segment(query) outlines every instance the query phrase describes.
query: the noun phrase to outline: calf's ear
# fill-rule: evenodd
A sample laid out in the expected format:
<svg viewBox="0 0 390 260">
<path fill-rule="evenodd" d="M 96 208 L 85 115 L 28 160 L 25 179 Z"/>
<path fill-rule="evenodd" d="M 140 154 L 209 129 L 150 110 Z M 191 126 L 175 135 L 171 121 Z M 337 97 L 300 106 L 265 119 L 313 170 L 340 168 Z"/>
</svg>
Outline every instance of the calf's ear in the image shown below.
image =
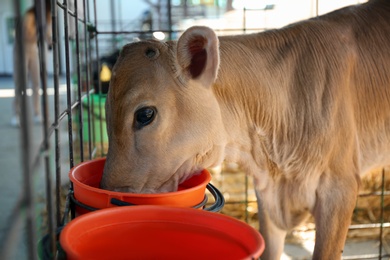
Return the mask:
<svg viewBox="0 0 390 260">
<path fill-rule="evenodd" d="M 208 27 L 200 26 L 194 26 L 185 31 L 179 39 L 177 45 L 177 60 L 182 72 L 187 79 L 189 78 L 198 81 L 206 87 L 210 87 L 214 82 L 217 76 L 219 65 L 219 41 L 214 31 Z"/>
</svg>

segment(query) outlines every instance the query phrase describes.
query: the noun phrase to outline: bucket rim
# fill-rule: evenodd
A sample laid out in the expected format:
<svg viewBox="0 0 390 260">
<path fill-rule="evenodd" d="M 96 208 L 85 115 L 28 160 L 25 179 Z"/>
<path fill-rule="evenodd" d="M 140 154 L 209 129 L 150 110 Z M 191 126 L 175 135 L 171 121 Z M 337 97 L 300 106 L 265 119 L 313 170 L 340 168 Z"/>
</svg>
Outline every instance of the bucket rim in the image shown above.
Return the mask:
<svg viewBox="0 0 390 260">
<path fill-rule="evenodd" d="M 168 195 L 173 197 L 182 195 L 199 189 L 206 186 L 211 180 L 211 173 L 207 169 L 203 169 L 199 174 L 206 174 L 206 179 L 196 186 L 195 187 L 187 188 L 183 190 L 173 192 L 151 193 L 134 193 L 124 192 L 112 191 L 93 187 L 86 184 L 80 181 L 74 176 L 74 172 L 88 164 L 91 164 L 103 161 L 105 162 L 106 156 L 101 158 L 94 159 L 82 162 L 73 167 L 69 172 L 69 178 L 73 184 L 81 187 L 87 190 L 100 193 L 101 194 L 105 194 L 111 196 L 125 196 L 130 194 L 135 197 L 152 198 L 160 198 L 165 197 Z"/>
<path fill-rule="evenodd" d="M 257 245 L 245 259 L 258 259 L 264 251 L 265 247 L 265 243 L 264 239 L 258 230 L 246 223 L 230 216 L 214 212 L 201 211 L 191 208 L 174 207 L 159 205 L 138 205 L 140 206 L 128 207 L 122 207 L 106 208 L 98 211 L 85 214 L 73 220 L 65 226 L 60 235 L 60 246 L 66 251 L 72 249 L 71 242 L 73 238 L 71 234 L 86 223 L 94 223 L 99 219 L 105 219 L 103 225 L 110 226 L 114 226 L 122 224 L 140 223 L 135 220 L 125 220 L 126 216 L 136 216 L 142 213 L 149 212 L 150 215 L 144 219 L 145 223 L 150 223 L 170 221 L 170 223 L 185 224 L 185 225 L 198 226 L 200 228 L 217 230 L 228 234 L 228 227 L 225 231 L 213 225 L 205 225 L 206 222 L 220 221 L 227 225 L 234 225 L 237 227 L 245 229 L 246 234 L 253 239 L 253 243 Z M 119 220 L 115 218 L 116 222 L 111 219 L 116 216 L 120 217 Z M 152 219 L 156 216 L 164 218 L 161 219 Z M 191 221 L 187 221 L 190 214 L 191 216 Z"/>
</svg>

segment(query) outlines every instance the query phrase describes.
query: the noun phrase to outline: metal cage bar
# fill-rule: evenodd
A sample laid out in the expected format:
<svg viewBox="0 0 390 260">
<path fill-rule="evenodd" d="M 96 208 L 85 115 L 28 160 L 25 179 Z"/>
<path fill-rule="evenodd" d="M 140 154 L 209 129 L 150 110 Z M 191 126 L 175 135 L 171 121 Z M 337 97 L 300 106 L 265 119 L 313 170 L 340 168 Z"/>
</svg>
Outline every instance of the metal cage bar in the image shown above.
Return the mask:
<svg viewBox="0 0 390 260">
<path fill-rule="evenodd" d="M 78 120 L 81 129 L 78 136 L 81 140 L 79 146 L 83 148 L 82 115 L 82 99 L 89 96 L 92 92 L 88 90 L 86 94 L 81 95 L 80 58 L 77 59 L 78 94 L 78 100 L 72 101 L 71 69 L 68 16 L 75 17 L 76 38 L 76 52 L 80 53 L 79 42 L 78 22 L 83 23 L 84 33 L 85 63 L 90 64 L 89 43 L 87 35 L 87 19 L 80 19 L 77 12 L 77 3 L 75 3 L 75 11 L 70 11 L 67 0 L 61 3 L 55 0 L 51 1 L 51 12 L 53 39 L 53 71 L 54 99 L 54 122 L 49 126 L 49 115 L 46 72 L 46 62 L 44 38 L 44 33 L 46 25 L 45 4 L 43 0 L 38 0 L 34 2 L 36 9 L 40 62 L 41 75 L 42 105 L 43 122 L 42 127 L 43 140 L 36 158 L 33 158 L 31 147 L 31 121 L 28 111 L 26 97 L 26 69 L 24 65 L 25 56 L 24 51 L 24 44 L 22 40 L 23 28 L 23 17 L 21 9 L 21 0 L 13 1 L 14 5 L 17 39 L 14 52 L 18 54 L 17 70 L 21 73 L 20 86 L 15 93 L 21 97 L 21 161 L 23 161 L 24 191 L 17 200 L 13 211 L 10 216 L 8 228 L 5 233 L 4 243 L 1 243 L 0 259 L 8 259 L 17 246 L 20 237 L 19 230 L 22 225 L 26 223 L 27 239 L 26 244 L 28 248 L 27 259 L 34 259 L 38 257 L 36 244 L 37 240 L 35 203 L 34 199 L 33 178 L 41 158 L 44 158 L 44 168 L 45 176 L 47 221 L 49 248 L 49 256 L 54 258 L 56 254 L 56 243 L 58 238 L 57 229 L 67 222 L 67 214 L 70 203 L 65 204 L 65 210 L 61 206 L 61 185 L 60 122 L 67 118 L 68 126 L 69 168 L 73 167 L 75 161 L 73 139 L 73 110 L 78 108 L 80 116 Z M 59 33 L 58 12 L 59 8 L 63 10 L 64 16 L 65 51 L 66 73 L 66 91 L 67 107 L 64 111 L 60 112 L 59 81 L 60 76 L 59 69 L 60 64 L 59 57 Z M 51 151 L 50 138 L 54 132 L 55 158 L 55 192 L 53 186 L 50 157 Z M 88 68 L 87 73 L 87 85 L 89 85 L 90 72 Z M 87 11 L 85 7 L 86 3 L 83 0 L 84 12 L 84 18 Z M 83 161 L 83 149 L 80 149 L 80 156 Z M 91 146 L 88 158 L 92 158 Z M 55 196 L 55 208 L 53 197 Z"/>
</svg>

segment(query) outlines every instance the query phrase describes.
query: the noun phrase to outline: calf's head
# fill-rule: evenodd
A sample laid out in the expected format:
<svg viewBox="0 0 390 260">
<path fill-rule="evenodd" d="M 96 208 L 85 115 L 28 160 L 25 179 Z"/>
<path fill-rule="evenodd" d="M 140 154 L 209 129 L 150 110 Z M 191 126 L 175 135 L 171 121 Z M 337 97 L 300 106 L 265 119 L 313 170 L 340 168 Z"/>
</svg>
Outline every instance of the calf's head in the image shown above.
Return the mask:
<svg viewBox="0 0 390 260">
<path fill-rule="evenodd" d="M 106 116 L 109 141 L 109 148 L 101 184 L 102 189 L 141 193 L 153 193 L 175 191 L 180 183 L 207 167 L 219 164 L 223 158 L 225 140 L 220 109 L 212 88 L 217 76 L 219 61 L 219 43 L 214 31 L 205 27 L 192 27 L 184 33 L 177 42 L 144 41 L 130 44 L 124 47 L 113 70 L 106 106 Z"/>
</svg>

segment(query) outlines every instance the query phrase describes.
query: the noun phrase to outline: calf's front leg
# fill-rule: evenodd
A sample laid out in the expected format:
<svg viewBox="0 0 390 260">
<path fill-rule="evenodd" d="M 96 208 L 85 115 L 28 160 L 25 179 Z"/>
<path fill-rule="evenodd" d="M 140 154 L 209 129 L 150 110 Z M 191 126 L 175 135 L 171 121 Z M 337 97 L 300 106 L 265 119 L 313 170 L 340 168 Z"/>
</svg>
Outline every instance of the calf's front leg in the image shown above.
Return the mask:
<svg viewBox="0 0 390 260">
<path fill-rule="evenodd" d="M 283 252 L 284 247 L 284 243 L 287 232 L 277 227 L 273 222 L 263 205 L 262 199 L 259 193 L 256 191 L 259 218 L 260 228 L 260 232 L 265 242 L 265 250 L 261 256 L 261 260 L 271 260 L 280 259 Z"/>
</svg>

